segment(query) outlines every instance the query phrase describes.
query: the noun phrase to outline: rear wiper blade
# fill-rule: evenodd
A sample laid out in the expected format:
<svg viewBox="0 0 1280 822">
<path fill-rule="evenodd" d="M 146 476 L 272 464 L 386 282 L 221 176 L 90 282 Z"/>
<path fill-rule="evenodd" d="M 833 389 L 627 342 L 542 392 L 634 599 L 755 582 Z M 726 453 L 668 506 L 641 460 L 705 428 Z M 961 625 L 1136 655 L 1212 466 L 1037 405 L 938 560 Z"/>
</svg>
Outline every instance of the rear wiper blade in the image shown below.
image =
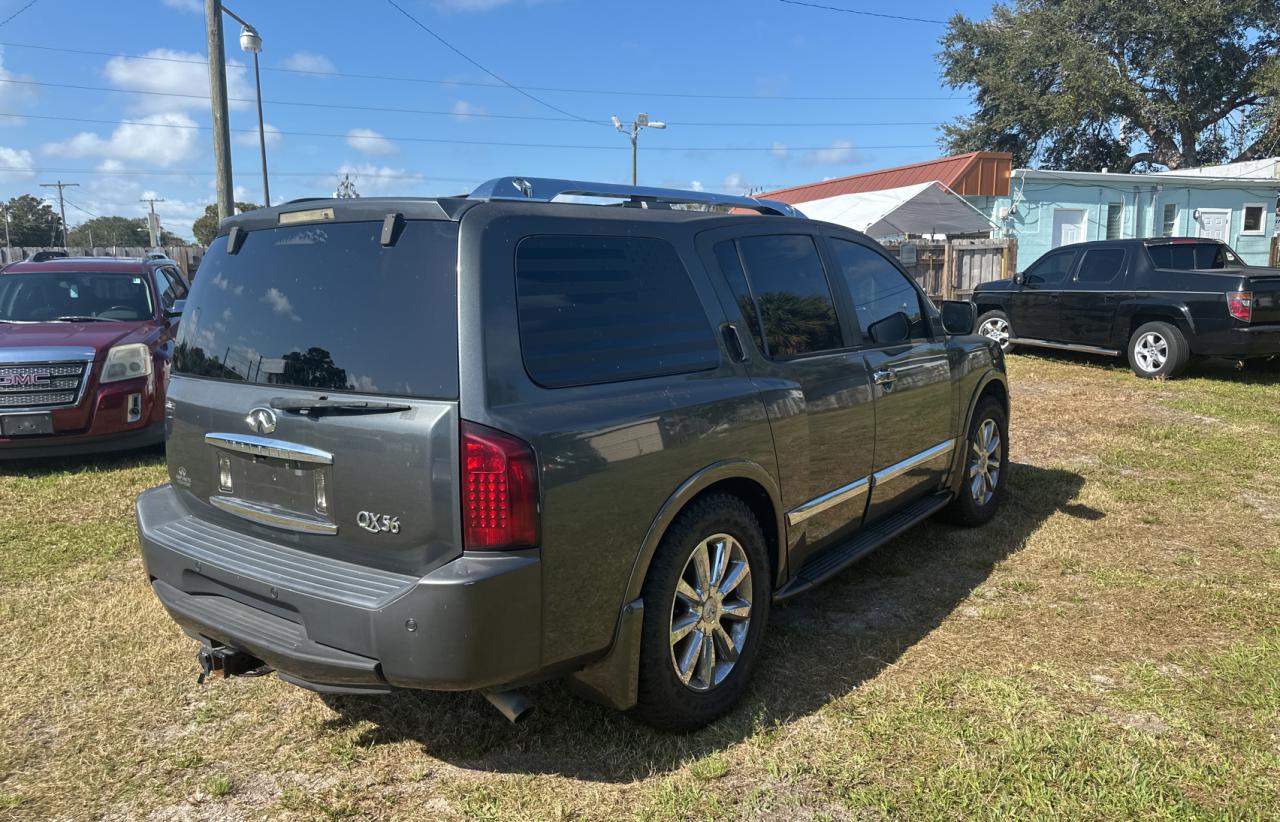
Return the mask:
<svg viewBox="0 0 1280 822">
<path fill-rule="evenodd" d="M 273 398 L 269 404 L 275 410 L 304 414 L 317 415 L 328 413 L 337 414 L 370 414 L 391 413 L 410 410 L 411 406 L 407 404 L 376 401 L 355 401 L 322 399 L 314 400 L 296 400 L 281 398 Z"/>
</svg>

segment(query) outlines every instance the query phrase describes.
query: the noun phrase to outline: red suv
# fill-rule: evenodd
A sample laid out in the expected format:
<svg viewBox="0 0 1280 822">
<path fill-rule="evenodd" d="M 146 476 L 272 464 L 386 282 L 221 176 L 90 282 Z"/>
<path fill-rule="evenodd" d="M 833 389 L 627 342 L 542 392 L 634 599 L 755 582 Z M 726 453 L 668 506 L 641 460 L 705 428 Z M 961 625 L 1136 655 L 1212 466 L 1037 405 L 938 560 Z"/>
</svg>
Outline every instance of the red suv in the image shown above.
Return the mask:
<svg viewBox="0 0 1280 822">
<path fill-rule="evenodd" d="M 189 284 L 171 259 L 47 257 L 40 256 L 0 268 L 0 459 L 91 453 L 139 448 L 164 441 L 164 392 L 175 332 Z"/>
</svg>

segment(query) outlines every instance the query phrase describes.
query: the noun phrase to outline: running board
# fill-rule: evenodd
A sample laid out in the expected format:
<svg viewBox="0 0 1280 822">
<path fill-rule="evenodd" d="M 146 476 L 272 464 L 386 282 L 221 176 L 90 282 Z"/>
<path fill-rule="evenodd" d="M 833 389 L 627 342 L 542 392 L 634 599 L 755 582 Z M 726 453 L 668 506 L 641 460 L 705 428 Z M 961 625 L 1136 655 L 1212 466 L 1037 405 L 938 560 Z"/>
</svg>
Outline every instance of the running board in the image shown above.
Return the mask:
<svg viewBox="0 0 1280 822">
<path fill-rule="evenodd" d="M 1118 350 L 1079 344 L 1058 343 L 1031 338 L 1022 338 L 1010 338 L 1008 342 L 1012 345 L 1023 345 L 1105 355 L 1118 356 L 1122 353 Z"/>
<path fill-rule="evenodd" d="M 798 574 L 775 593 L 773 601 L 782 601 L 815 587 L 945 507 L 953 497 L 952 493 L 943 491 L 921 498 L 889 516 L 857 532 L 851 540 L 827 549 L 805 561 Z"/>
</svg>

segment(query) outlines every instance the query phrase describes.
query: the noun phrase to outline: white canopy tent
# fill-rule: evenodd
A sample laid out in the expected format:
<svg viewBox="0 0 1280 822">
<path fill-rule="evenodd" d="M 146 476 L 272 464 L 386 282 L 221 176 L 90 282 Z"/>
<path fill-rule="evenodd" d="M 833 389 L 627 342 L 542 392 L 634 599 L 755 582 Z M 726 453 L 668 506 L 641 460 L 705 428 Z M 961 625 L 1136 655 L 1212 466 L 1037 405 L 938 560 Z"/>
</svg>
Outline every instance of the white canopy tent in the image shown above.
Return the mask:
<svg viewBox="0 0 1280 822">
<path fill-rule="evenodd" d="M 993 230 L 992 223 L 964 199 L 939 182 L 933 181 L 892 189 L 846 194 L 795 204 L 807 217 L 834 223 L 863 232 L 874 238 L 911 234 L 938 235 L 983 233 Z"/>
</svg>

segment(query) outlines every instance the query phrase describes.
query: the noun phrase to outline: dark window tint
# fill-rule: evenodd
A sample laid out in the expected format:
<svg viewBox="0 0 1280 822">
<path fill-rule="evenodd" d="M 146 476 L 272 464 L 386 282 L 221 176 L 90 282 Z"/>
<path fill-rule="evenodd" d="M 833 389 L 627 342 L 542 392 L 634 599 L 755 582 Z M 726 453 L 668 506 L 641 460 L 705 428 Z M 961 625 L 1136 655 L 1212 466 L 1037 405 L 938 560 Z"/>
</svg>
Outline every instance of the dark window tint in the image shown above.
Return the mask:
<svg viewBox="0 0 1280 822">
<path fill-rule="evenodd" d="M 338 391 L 444 398 L 457 397 L 456 223 L 410 220 L 394 246 L 382 247 L 380 221 L 286 227 L 249 231 L 237 255 L 227 254 L 225 236 L 215 239 L 201 265 L 200 275 L 191 289 L 179 331 L 173 366 L 177 373 L 228 380 Z"/>
<path fill-rule="evenodd" d="M 1124 207 L 1122 203 L 1108 203 L 1106 214 L 1106 239 L 1119 239 L 1122 235 L 1122 227 Z"/>
<path fill-rule="evenodd" d="M 1042 257 L 1025 272 L 1025 279 L 1028 284 L 1037 285 L 1056 285 L 1062 282 L 1070 270 L 1079 252 L 1073 251 L 1047 253 Z"/>
<path fill-rule="evenodd" d="M 1163 209 L 1162 236 L 1169 237 L 1173 236 L 1176 232 L 1176 225 L 1178 213 L 1178 208 L 1177 204 L 1171 203 L 1166 203 Z"/>
<path fill-rule="evenodd" d="M 153 316 L 151 293 L 145 281 L 146 274 L 55 272 L 31 272 L 0 276 L 0 321 L 23 322 L 40 322 L 59 321 L 63 318 L 86 317 L 109 320 L 130 321 L 148 319 Z"/>
<path fill-rule="evenodd" d="M 1265 209 L 1263 206 L 1246 206 L 1244 210 L 1242 230 L 1248 232 L 1261 232 L 1264 227 L 1265 217 L 1264 219 Z"/>
<path fill-rule="evenodd" d="M 162 309 L 167 311 L 171 309 L 176 301 L 185 299 L 187 295 L 187 288 L 177 271 L 168 267 L 156 268 L 156 285 L 161 295 L 160 300 Z"/>
<path fill-rule="evenodd" d="M 714 249 L 717 260 L 733 292 L 738 306 L 749 328 L 750 333 L 760 351 L 766 352 L 758 306 L 753 297 L 738 255 L 737 244 L 731 240 L 717 244 Z"/>
<path fill-rule="evenodd" d="M 1198 270 L 1215 269 L 1244 264 L 1225 244 L 1211 242 L 1175 242 L 1149 245 L 1147 249 L 1155 268 L 1174 270 Z"/>
<path fill-rule="evenodd" d="M 832 244 L 855 308 L 858 322 L 866 341 L 871 342 L 871 326 L 900 312 L 907 319 L 912 338 L 928 337 L 918 291 L 910 281 L 879 253 L 865 246 L 853 242 L 836 239 Z"/>
<path fill-rule="evenodd" d="M 691 372 L 713 368 L 719 363 L 719 350 L 713 331 L 687 273 L 674 248 L 664 240 L 641 238 L 549 235 L 524 238 L 518 246 L 516 264 L 519 327 L 523 360 L 532 379 L 547 387 L 562 387 Z"/>
<path fill-rule="evenodd" d="M 1075 279 L 1080 283 L 1103 284 L 1112 282 L 1119 274 L 1125 260 L 1126 254 L 1123 249 L 1093 249 L 1086 252 L 1082 259 Z"/>
<path fill-rule="evenodd" d="M 831 291 L 813 239 L 806 235 L 777 235 L 745 238 L 738 241 L 739 250 L 762 321 L 769 357 L 780 358 L 839 348 L 844 345 Z"/>
</svg>

